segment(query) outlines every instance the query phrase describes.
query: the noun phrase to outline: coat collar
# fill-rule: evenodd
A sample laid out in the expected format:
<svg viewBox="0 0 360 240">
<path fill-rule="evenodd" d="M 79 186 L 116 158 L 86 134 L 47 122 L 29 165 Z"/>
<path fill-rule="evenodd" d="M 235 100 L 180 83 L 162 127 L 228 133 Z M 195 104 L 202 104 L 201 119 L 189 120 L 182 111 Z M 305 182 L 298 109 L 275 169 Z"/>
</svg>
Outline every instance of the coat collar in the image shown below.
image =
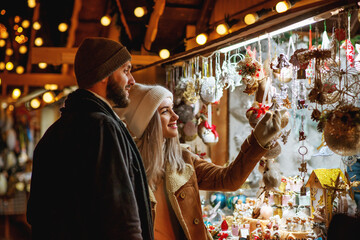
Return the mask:
<svg viewBox="0 0 360 240">
<path fill-rule="evenodd" d="M 182 173 L 180 173 L 176 171 L 172 171 L 169 163 L 167 163 L 166 166 L 165 170 L 166 174 L 165 173 L 166 179 L 166 187 L 168 192 L 172 194 L 173 194 L 189 181 L 189 180 L 194 173 L 194 169 L 191 165 L 187 163 L 185 164 L 185 168 Z"/>
</svg>

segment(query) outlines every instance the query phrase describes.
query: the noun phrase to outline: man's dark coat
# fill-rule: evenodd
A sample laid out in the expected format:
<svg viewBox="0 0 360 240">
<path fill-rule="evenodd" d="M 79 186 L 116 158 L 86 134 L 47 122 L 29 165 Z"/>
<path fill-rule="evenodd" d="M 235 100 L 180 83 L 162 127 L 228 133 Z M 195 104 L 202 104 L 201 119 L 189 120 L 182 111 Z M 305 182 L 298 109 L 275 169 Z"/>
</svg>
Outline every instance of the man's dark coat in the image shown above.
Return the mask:
<svg viewBox="0 0 360 240">
<path fill-rule="evenodd" d="M 153 239 L 153 229 L 147 181 L 145 172 L 140 155 L 133 140 L 124 125 L 106 103 L 87 90 L 79 89 L 69 95 L 61 112 L 61 116 L 47 131 L 37 145 L 34 154 L 30 197 L 28 202 L 27 217 L 28 221 L 32 226 L 33 239 Z"/>
</svg>

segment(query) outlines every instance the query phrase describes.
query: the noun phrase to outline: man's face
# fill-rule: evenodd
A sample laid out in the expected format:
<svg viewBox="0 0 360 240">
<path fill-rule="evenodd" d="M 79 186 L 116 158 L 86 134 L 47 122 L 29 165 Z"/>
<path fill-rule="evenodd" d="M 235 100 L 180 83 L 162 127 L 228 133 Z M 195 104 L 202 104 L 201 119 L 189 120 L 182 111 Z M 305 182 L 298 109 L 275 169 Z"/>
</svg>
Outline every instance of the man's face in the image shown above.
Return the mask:
<svg viewBox="0 0 360 240">
<path fill-rule="evenodd" d="M 135 81 L 131 73 L 131 65 L 130 61 L 128 61 L 110 75 L 108 81 L 106 92 L 106 98 L 114 102 L 115 106 L 113 107 L 122 108 L 127 107 L 127 106 L 129 102 L 129 91 L 131 87 L 135 84 Z"/>
</svg>

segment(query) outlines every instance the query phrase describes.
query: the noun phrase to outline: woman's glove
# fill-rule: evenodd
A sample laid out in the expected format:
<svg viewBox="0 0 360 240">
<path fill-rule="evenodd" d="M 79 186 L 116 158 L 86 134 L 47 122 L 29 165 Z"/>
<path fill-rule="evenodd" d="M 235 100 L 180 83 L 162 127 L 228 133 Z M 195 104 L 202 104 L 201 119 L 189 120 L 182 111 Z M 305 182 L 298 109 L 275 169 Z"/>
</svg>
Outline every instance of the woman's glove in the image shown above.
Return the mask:
<svg viewBox="0 0 360 240">
<path fill-rule="evenodd" d="M 277 135 L 281 128 L 281 118 L 282 112 L 286 112 L 284 110 L 278 111 L 280 110 L 275 110 L 275 113 L 269 112 L 271 111 L 266 112 L 265 116 L 258 122 L 254 129 L 254 135 L 260 145 L 265 148 L 269 148 L 272 141 Z"/>
</svg>

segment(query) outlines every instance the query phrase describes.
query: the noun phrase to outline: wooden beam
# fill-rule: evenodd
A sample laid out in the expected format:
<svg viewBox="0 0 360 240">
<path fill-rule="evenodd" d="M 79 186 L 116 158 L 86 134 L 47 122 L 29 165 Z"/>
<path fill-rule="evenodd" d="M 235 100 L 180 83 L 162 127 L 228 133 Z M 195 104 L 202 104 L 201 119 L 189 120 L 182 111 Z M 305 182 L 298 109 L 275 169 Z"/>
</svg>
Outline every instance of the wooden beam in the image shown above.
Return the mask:
<svg viewBox="0 0 360 240">
<path fill-rule="evenodd" d="M 152 13 L 150 18 L 149 23 L 145 36 L 144 42 L 144 46 L 145 50 L 150 51 L 152 42 L 155 40 L 157 34 L 158 28 L 158 23 L 160 18 L 163 13 L 165 8 L 166 2 L 165 0 L 155 0 L 155 4 L 154 9 Z"/>
<path fill-rule="evenodd" d="M 210 18 L 216 2 L 216 0 L 205 0 L 203 6 L 199 19 L 196 26 L 196 33 L 198 34 L 203 32 L 207 30 L 209 23 Z"/>
<path fill-rule="evenodd" d="M 116 1 L 120 15 L 121 21 L 130 40 L 132 40 L 132 36 L 128 25 L 126 19 L 121 5 L 120 0 L 116 0 Z"/>
<path fill-rule="evenodd" d="M 57 65 L 64 64 L 73 64 L 74 62 L 76 52 L 78 48 L 71 48 L 51 47 L 34 47 L 30 57 L 32 64 L 37 64 L 41 62 L 45 62 L 49 64 Z M 151 64 L 162 59 L 159 56 L 151 55 L 132 55 L 132 65 L 146 65 Z"/>
</svg>

